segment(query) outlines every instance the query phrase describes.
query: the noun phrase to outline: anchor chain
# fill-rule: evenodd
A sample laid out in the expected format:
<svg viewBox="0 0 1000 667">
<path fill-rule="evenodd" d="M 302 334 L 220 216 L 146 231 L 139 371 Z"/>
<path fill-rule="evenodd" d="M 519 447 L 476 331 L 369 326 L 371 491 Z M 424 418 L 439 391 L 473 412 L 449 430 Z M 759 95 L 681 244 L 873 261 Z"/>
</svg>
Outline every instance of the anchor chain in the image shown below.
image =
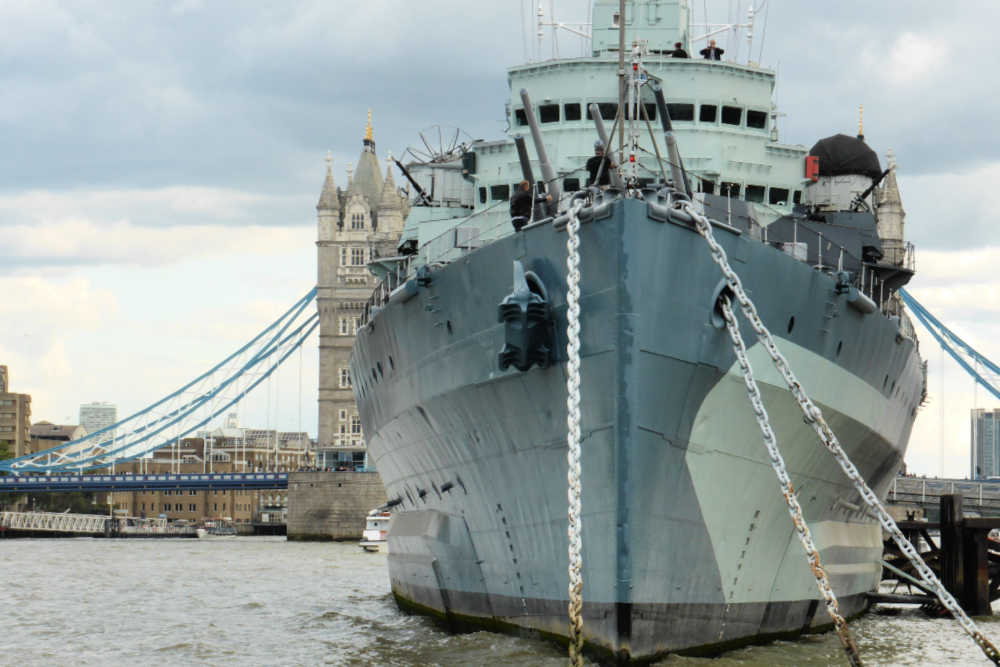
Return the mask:
<svg viewBox="0 0 1000 667">
<path fill-rule="evenodd" d="M 811 424 L 825 447 L 833 456 L 845 474 L 852 482 L 865 503 L 872 509 L 883 528 L 889 533 L 903 554 L 909 559 L 924 581 L 937 595 L 942 604 L 953 616 L 962 628 L 976 643 L 991 662 L 1000 666 L 1000 652 L 965 613 L 899 529 L 895 522 L 849 458 L 818 408 L 808 396 L 778 349 L 770 332 L 764 324 L 746 293 L 738 276 L 729 264 L 725 251 L 715 239 L 708 218 L 698 212 L 690 202 L 679 202 L 679 209 L 691 217 L 697 230 L 709 245 L 713 259 L 719 266 L 743 313 L 749 322 L 794 396 L 807 422 Z"/>
<path fill-rule="evenodd" d="M 579 667 L 583 665 L 582 576 L 581 498 L 582 491 L 581 476 L 580 376 L 580 309 L 579 304 L 581 279 L 578 235 L 580 224 L 578 214 L 583 204 L 577 201 L 568 211 L 567 232 L 567 391 L 568 527 L 569 601 L 568 609 L 570 628 L 569 656 L 570 664 Z"/>
<path fill-rule="evenodd" d="M 827 610 L 832 619 L 850 663 L 858 667 L 863 664 L 846 622 L 839 610 L 839 605 L 820 560 L 819 554 L 805 520 L 782 456 L 748 358 L 746 346 L 738 327 L 728 296 L 723 294 L 721 300 L 722 311 L 738 362 L 742 372 L 750 402 L 760 428 L 772 467 L 778 479 L 799 539 L 805 551 L 820 592 L 824 598 Z"/>
</svg>

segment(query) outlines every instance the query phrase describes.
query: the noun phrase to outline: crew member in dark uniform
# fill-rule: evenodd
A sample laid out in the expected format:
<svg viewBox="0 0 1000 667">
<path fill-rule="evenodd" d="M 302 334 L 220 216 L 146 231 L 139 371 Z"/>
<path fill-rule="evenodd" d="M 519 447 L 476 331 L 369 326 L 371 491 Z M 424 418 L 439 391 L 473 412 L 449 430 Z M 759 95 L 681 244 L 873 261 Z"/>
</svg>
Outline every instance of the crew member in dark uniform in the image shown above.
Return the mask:
<svg viewBox="0 0 1000 667">
<path fill-rule="evenodd" d="M 588 185 L 592 185 L 605 186 L 610 184 L 610 178 L 609 173 L 611 169 L 617 168 L 613 161 L 604 155 L 604 144 L 598 140 L 595 144 L 595 155 L 587 160 L 586 167 L 589 173 Z M 599 181 L 597 181 L 598 177 L 598 171 L 601 172 Z"/>
<path fill-rule="evenodd" d="M 509 202 L 511 218 L 515 231 L 519 231 L 531 219 L 533 201 L 532 200 L 531 185 L 528 180 L 523 180 L 519 183 L 517 191 L 511 198 Z"/>
<path fill-rule="evenodd" d="M 724 52 L 724 49 L 718 48 L 715 40 L 710 40 L 709 46 L 701 50 L 700 53 L 704 59 L 713 60 L 721 60 L 721 56 Z"/>
<path fill-rule="evenodd" d="M 677 42 L 673 45 L 675 47 L 673 51 L 669 52 L 669 55 L 674 58 L 689 58 L 688 53 L 683 48 L 681 42 Z"/>
</svg>

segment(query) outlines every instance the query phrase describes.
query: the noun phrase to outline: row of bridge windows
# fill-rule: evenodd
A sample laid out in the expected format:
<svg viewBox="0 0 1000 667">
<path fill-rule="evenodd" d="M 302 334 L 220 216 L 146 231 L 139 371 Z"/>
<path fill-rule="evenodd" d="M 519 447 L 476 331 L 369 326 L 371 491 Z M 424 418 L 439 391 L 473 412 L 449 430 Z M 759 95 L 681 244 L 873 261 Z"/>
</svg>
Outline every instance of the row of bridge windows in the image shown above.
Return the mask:
<svg viewBox="0 0 1000 667">
<path fill-rule="evenodd" d="M 790 194 L 792 198 L 791 203 L 797 204 L 801 202 L 802 191 L 782 187 L 730 182 L 715 183 L 701 178 L 696 187 L 699 192 L 727 196 L 734 199 L 744 199 L 750 202 L 777 205 L 788 204 Z M 508 200 L 512 192 L 516 190 L 517 184 L 501 184 L 487 187 L 483 186 L 479 188 L 479 201 L 484 204 L 490 201 L 496 202 Z M 572 177 L 563 179 L 563 189 L 566 193 L 581 190 L 581 178 Z M 640 185 L 651 185 L 654 179 L 639 179 Z"/>
<path fill-rule="evenodd" d="M 725 125 L 766 131 L 768 114 L 766 110 L 746 108 L 740 106 L 705 103 L 674 102 L 667 104 L 667 110 L 672 122 Z M 580 102 L 562 104 L 554 103 L 537 105 L 537 119 L 541 124 L 581 121 L 585 114 L 587 122 L 594 120 L 588 104 L 585 108 Z M 612 122 L 618 115 L 618 104 L 611 102 L 597 102 L 597 106 L 603 119 Z M 643 103 L 639 115 L 639 120 L 655 121 L 658 113 L 657 105 L 653 103 Z M 514 123 L 519 126 L 528 125 L 526 111 L 522 108 L 514 109 Z M 631 107 L 626 107 L 626 118 L 631 120 Z"/>
</svg>

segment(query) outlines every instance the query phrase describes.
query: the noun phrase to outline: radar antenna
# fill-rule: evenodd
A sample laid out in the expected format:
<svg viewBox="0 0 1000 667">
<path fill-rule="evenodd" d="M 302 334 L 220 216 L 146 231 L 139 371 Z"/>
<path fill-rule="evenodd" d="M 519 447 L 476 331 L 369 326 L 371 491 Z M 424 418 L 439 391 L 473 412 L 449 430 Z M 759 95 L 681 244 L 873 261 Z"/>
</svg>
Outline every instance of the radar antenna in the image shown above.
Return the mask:
<svg viewBox="0 0 1000 667">
<path fill-rule="evenodd" d="M 450 126 L 432 125 L 418 132 L 422 145 L 407 147 L 403 156 L 421 164 L 437 164 L 451 162 L 460 158 L 462 154 L 466 152 L 472 142 L 471 136 L 459 128 Z"/>
</svg>

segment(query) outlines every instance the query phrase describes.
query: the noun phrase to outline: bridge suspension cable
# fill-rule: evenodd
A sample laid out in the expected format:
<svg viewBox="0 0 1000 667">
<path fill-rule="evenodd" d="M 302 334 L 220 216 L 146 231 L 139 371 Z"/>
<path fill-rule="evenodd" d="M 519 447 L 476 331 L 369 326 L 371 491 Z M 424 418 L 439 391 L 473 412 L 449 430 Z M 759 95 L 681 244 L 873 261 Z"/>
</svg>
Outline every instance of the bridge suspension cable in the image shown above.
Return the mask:
<svg viewBox="0 0 1000 667">
<path fill-rule="evenodd" d="M 904 289 L 899 289 L 898 292 L 905 304 L 945 351 L 971 376 L 998 399 L 1000 399 L 1000 368 L 989 359 L 972 347 L 935 317 L 909 293 Z"/>
<path fill-rule="evenodd" d="M 175 443 L 202 427 L 237 403 L 274 372 L 311 334 L 318 325 L 318 314 L 308 307 L 315 299 L 317 291 L 314 287 L 254 338 L 207 371 L 151 405 L 120 421 L 73 441 L 17 458 L 0 461 L 0 472 L 16 473 L 98 469 L 143 457 L 155 450 Z"/>
</svg>

